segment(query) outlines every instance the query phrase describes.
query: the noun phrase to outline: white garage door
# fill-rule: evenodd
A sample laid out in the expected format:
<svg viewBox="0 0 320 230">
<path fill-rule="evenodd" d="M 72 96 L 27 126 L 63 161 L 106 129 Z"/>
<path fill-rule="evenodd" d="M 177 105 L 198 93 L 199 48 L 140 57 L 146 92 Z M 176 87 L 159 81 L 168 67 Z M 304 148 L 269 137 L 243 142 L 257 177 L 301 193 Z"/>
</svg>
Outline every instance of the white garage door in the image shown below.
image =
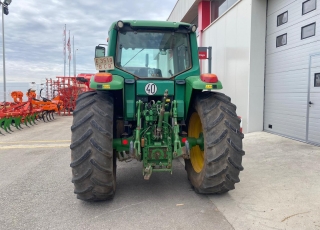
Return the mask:
<svg viewBox="0 0 320 230">
<path fill-rule="evenodd" d="M 309 100 L 308 115 L 308 120 L 307 139 L 309 142 L 319 144 L 320 142 L 320 53 L 317 55 L 311 56 L 310 65 L 309 97 L 308 100 Z"/>
<path fill-rule="evenodd" d="M 320 87 L 317 86 L 318 78 L 320 74 L 320 0 L 268 0 L 267 27 L 266 50 L 265 102 L 264 123 L 264 130 L 320 145 Z"/>
</svg>

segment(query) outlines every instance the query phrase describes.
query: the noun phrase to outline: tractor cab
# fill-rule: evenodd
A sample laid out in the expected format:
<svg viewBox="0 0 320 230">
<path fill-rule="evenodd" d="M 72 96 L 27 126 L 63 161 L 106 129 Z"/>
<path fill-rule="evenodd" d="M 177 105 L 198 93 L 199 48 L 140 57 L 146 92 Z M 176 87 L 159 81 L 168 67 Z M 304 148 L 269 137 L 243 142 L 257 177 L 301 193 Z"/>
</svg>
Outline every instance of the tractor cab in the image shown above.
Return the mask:
<svg viewBox="0 0 320 230">
<path fill-rule="evenodd" d="M 132 75 L 137 79 L 152 78 L 160 80 L 163 79 L 172 79 L 179 74 L 192 68 L 191 52 L 190 33 L 197 27 L 188 25 L 175 25 L 175 23 L 164 23 L 174 25 L 174 28 L 165 28 L 161 25 L 152 27 L 143 27 L 137 22 L 127 22 L 119 21 L 111 27 L 109 40 L 108 55 L 112 55 L 114 58 L 114 67 Z M 101 57 L 105 55 L 104 47 L 98 46 L 96 48 L 96 57 Z"/>
</svg>

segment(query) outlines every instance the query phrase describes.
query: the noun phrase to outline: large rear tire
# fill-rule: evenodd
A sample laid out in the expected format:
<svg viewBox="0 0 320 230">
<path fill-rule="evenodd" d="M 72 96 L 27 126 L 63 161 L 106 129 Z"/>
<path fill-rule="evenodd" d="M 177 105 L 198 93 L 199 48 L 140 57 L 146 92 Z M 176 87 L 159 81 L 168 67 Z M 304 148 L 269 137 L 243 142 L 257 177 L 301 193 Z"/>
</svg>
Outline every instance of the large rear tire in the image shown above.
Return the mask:
<svg viewBox="0 0 320 230">
<path fill-rule="evenodd" d="M 188 177 L 195 191 L 202 194 L 217 194 L 224 193 L 235 188 L 234 184 L 240 181 L 239 174 L 243 169 L 241 164 L 244 153 L 242 149 L 242 140 L 244 136 L 240 131 L 240 120 L 236 113 L 236 106 L 232 104 L 230 98 L 223 94 L 214 92 L 202 92 L 196 96 L 193 102 L 194 108 L 190 110 L 188 121 L 188 136 L 199 138 L 202 132 L 204 140 L 204 148 L 201 150 L 199 146 L 193 147 L 190 152 L 190 159 L 185 161 Z"/>
<path fill-rule="evenodd" d="M 72 135 L 70 149 L 71 147 L 71 155 L 72 181 L 74 184 L 74 191 L 78 199 L 89 201 L 96 201 L 112 199 L 115 193 L 116 185 L 116 158 L 113 153 L 113 109 L 114 111 L 113 99 L 107 93 L 99 92 L 85 92 L 79 96 L 76 102 L 76 108 L 73 113 L 73 123 L 71 127 Z"/>
</svg>

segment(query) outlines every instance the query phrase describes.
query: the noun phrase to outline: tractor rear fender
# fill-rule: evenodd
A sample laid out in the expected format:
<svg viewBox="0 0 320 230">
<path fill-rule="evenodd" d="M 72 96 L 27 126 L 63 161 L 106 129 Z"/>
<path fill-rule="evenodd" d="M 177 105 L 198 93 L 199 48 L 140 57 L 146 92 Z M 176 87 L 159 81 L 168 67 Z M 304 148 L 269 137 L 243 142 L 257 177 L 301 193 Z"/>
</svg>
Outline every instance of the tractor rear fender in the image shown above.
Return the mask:
<svg viewBox="0 0 320 230">
<path fill-rule="evenodd" d="M 118 75 L 112 75 L 112 80 L 109 82 L 103 83 L 95 82 L 94 77 L 95 76 L 91 77 L 90 82 L 90 88 L 96 90 L 122 90 L 124 87 L 124 78 Z"/>
<path fill-rule="evenodd" d="M 187 117 L 190 105 L 190 103 L 192 100 L 192 98 L 196 96 L 198 92 L 207 91 L 211 91 L 220 90 L 224 87 L 222 87 L 222 83 L 219 81 L 215 83 L 209 83 L 205 82 L 200 79 L 200 76 L 191 76 L 186 78 L 185 104 L 186 108 L 185 118 Z"/>
</svg>

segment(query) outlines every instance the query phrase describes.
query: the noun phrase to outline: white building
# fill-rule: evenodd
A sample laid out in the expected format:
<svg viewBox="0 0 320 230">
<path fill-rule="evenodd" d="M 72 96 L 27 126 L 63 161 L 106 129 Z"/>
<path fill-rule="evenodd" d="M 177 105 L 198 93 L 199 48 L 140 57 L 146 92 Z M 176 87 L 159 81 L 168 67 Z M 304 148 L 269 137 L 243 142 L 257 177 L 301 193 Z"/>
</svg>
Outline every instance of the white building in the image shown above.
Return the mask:
<svg viewBox="0 0 320 230">
<path fill-rule="evenodd" d="M 178 0 L 167 21 L 182 21 L 198 25 L 198 46 L 212 46 L 212 73 L 217 74 L 224 87 L 223 92 L 230 96 L 238 108 L 237 113 L 242 116 L 244 133 L 264 130 L 314 144 L 320 144 L 320 0 L 185 0 Z M 201 65 L 204 73 L 207 68 L 207 61 L 203 60 Z"/>
</svg>

